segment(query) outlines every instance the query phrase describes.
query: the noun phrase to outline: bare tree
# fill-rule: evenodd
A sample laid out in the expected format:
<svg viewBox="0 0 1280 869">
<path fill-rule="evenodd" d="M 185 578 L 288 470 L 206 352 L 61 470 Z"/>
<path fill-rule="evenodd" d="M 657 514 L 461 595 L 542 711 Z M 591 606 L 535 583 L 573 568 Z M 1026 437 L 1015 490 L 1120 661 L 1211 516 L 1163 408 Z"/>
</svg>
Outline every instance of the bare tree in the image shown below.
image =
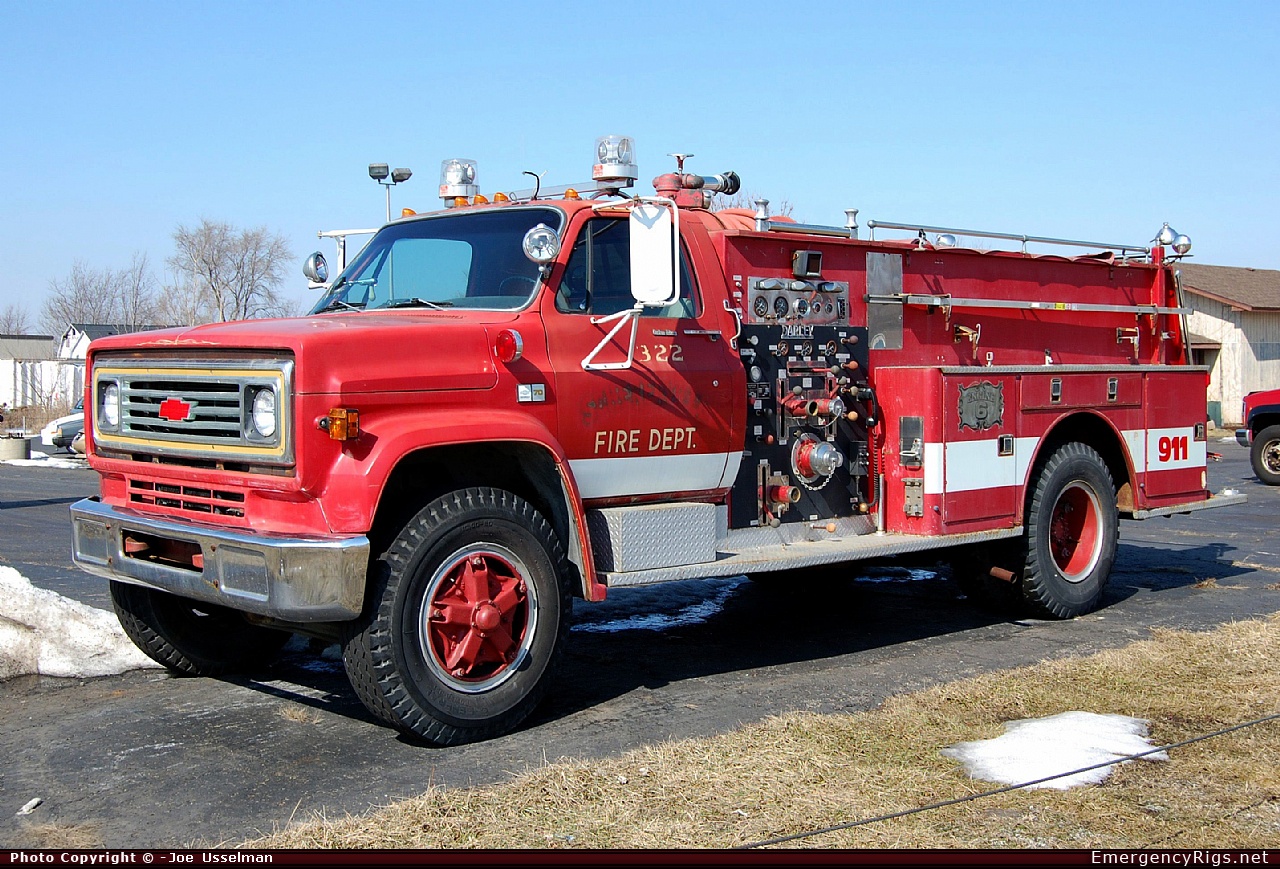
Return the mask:
<svg viewBox="0 0 1280 869">
<path fill-rule="evenodd" d="M 150 268 L 148 255 L 144 252 L 134 253 L 129 267 L 119 270 L 116 274 L 115 294 L 119 307 L 120 318 L 112 322 L 134 328 L 157 323 L 158 297 L 156 280 Z"/>
<path fill-rule="evenodd" d="M 112 324 L 131 330 L 155 323 L 157 314 L 155 279 L 150 270 L 147 254 L 135 253 L 129 266 L 121 269 L 96 269 L 79 260 L 75 261 L 70 272 L 65 278 L 50 281 L 50 295 L 45 299 L 40 316 L 41 327 L 53 335 L 61 334 L 70 323 Z"/>
<path fill-rule="evenodd" d="M 180 225 L 174 233 L 176 252 L 169 262 L 179 278 L 176 292 L 175 305 L 206 320 L 224 321 L 285 315 L 290 308 L 277 292 L 292 254 L 283 236 L 271 233 L 264 227 L 240 230 L 226 223 L 202 219 L 200 225 L 192 229 Z"/>
<path fill-rule="evenodd" d="M 760 196 L 756 193 L 740 189 L 737 193 L 727 196 L 720 194 L 712 197 L 711 210 L 718 211 L 729 209 L 749 209 L 754 212 L 756 208 L 755 199 Z M 769 208 L 771 216 L 791 217 L 794 210 L 793 204 L 785 199 L 778 202 L 771 202 Z"/>
<path fill-rule="evenodd" d="M 31 327 L 29 314 L 26 308 L 16 303 L 10 303 L 0 310 L 0 334 L 13 335 L 27 334 Z"/>
<path fill-rule="evenodd" d="M 94 269 L 80 260 L 73 262 L 71 271 L 66 277 L 49 281 L 49 293 L 40 312 L 40 326 L 51 334 L 58 335 L 71 323 L 98 323 L 122 326 L 126 330 L 138 329 L 156 322 L 156 287 L 146 253 L 134 253 L 132 263 L 122 269 Z"/>
</svg>

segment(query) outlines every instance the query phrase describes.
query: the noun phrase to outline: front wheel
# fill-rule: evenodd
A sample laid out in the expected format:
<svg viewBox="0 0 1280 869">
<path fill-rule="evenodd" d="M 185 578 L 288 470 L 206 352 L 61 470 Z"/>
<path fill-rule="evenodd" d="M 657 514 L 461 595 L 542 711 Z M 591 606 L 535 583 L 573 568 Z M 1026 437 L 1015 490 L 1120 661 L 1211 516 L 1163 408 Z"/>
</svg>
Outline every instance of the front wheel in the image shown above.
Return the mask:
<svg viewBox="0 0 1280 869">
<path fill-rule="evenodd" d="M 1273 425 L 1263 429 L 1254 437 L 1251 448 L 1251 465 L 1258 479 L 1268 485 L 1280 485 L 1280 425 Z"/>
<path fill-rule="evenodd" d="M 1026 515 L 1026 559 L 1021 582 L 1022 596 L 1035 612 L 1055 618 L 1070 618 L 1092 611 L 1101 599 L 1114 559 L 1118 536 L 1118 516 L 1114 484 L 1108 468 L 1096 451 L 1084 444 L 1072 442 L 1060 447 L 1040 469 Z"/>
<path fill-rule="evenodd" d="M 559 659 L 571 612 L 567 564 L 557 537 L 544 517 L 527 502 L 512 493 L 492 488 L 472 488 L 454 491 L 430 503 L 407 524 L 374 567 L 368 613 L 349 628 L 344 644 L 344 662 L 354 689 L 372 714 L 402 731 L 443 746 L 492 737 L 514 728 L 530 714 L 547 690 Z"/>
</svg>

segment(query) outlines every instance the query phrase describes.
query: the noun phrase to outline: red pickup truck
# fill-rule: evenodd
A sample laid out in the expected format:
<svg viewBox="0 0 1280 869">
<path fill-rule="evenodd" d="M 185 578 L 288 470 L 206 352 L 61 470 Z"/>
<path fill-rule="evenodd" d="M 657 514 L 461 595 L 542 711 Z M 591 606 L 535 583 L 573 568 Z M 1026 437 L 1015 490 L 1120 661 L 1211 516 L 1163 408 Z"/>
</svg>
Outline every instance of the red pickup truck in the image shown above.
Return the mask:
<svg viewBox="0 0 1280 869">
<path fill-rule="evenodd" d="M 1236 432 L 1238 442 L 1251 448 L 1251 461 L 1254 472 L 1261 481 L 1269 485 L 1280 485 L 1280 388 L 1250 392 L 1243 401 L 1243 413 L 1244 427 Z"/>
</svg>

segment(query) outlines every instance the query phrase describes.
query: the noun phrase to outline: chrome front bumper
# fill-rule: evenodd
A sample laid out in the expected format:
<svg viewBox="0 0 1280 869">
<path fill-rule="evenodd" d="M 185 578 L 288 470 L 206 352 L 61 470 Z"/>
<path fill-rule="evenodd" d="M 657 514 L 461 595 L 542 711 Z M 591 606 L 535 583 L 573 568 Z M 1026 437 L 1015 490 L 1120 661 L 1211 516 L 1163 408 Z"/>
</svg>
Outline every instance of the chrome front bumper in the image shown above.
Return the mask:
<svg viewBox="0 0 1280 869">
<path fill-rule="evenodd" d="M 89 573 L 251 613 L 296 622 L 344 621 L 358 616 L 362 610 L 370 543 L 364 535 L 340 538 L 304 538 L 248 534 L 150 516 L 106 505 L 94 498 L 72 504 L 73 562 Z M 129 532 L 194 553 L 197 546 L 200 555 L 182 566 L 148 557 L 147 549 L 131 539 L 132 552 L 126 551 L 125 540 Z"/>
</svg>

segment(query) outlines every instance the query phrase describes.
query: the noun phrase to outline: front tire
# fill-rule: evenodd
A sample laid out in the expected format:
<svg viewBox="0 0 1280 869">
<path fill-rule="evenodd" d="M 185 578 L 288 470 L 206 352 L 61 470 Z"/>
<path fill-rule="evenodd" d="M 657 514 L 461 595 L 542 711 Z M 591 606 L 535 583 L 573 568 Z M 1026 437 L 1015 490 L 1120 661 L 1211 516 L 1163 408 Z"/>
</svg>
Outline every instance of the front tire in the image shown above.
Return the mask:
<svg viewBox="0 0 1280 869">
<path fill-rule="evenodd" d="M 291 633 L 250 624 L 238 611 L 112 580 L 110 587 L 112 602 L 124 632 L 149 657 L 176 673 L 197 676 L 216 676 L 259 669 L 273 661 L 290 637 Z"/>
<path fill-rule="evenodd" d="M 1065 620 L 1088 612 L 1097 607 L 1112 569 L 1118 537 L 1118 515 L 1113 478 L 1098 453 L 1084 444 L 1072 442 L 1060 447 L 1048 460 L 1038 474 L 1026 517 L 1026 560 L 1020 585 L 1025 602 L 1038 614 Z"/>
<path fill-rule="evenodd" d="M 562 548 L 549 523 L 529 503 L 507 491 L 490 488 L 470 488 L 452 492 L 430 503 L 406 524 L 373 569 L 366 615 L 349 627 L 344 644 L 344 662 L 353 687 L 372 714 L 401 731 L 440 745 L 451 745 L 492 737 L 516 728 L 533 710 L 549 688 L 567 634 L 571 602 L 566 579 L 569 572 Z"/>
<path fill-rule="evenodd" d="M 1258 479 L 1268 485 L 1280 485 L 1280 424 L 1263 428 L 1254 438 L 1251 447 L 1251 465 Z"/>
</svg>

